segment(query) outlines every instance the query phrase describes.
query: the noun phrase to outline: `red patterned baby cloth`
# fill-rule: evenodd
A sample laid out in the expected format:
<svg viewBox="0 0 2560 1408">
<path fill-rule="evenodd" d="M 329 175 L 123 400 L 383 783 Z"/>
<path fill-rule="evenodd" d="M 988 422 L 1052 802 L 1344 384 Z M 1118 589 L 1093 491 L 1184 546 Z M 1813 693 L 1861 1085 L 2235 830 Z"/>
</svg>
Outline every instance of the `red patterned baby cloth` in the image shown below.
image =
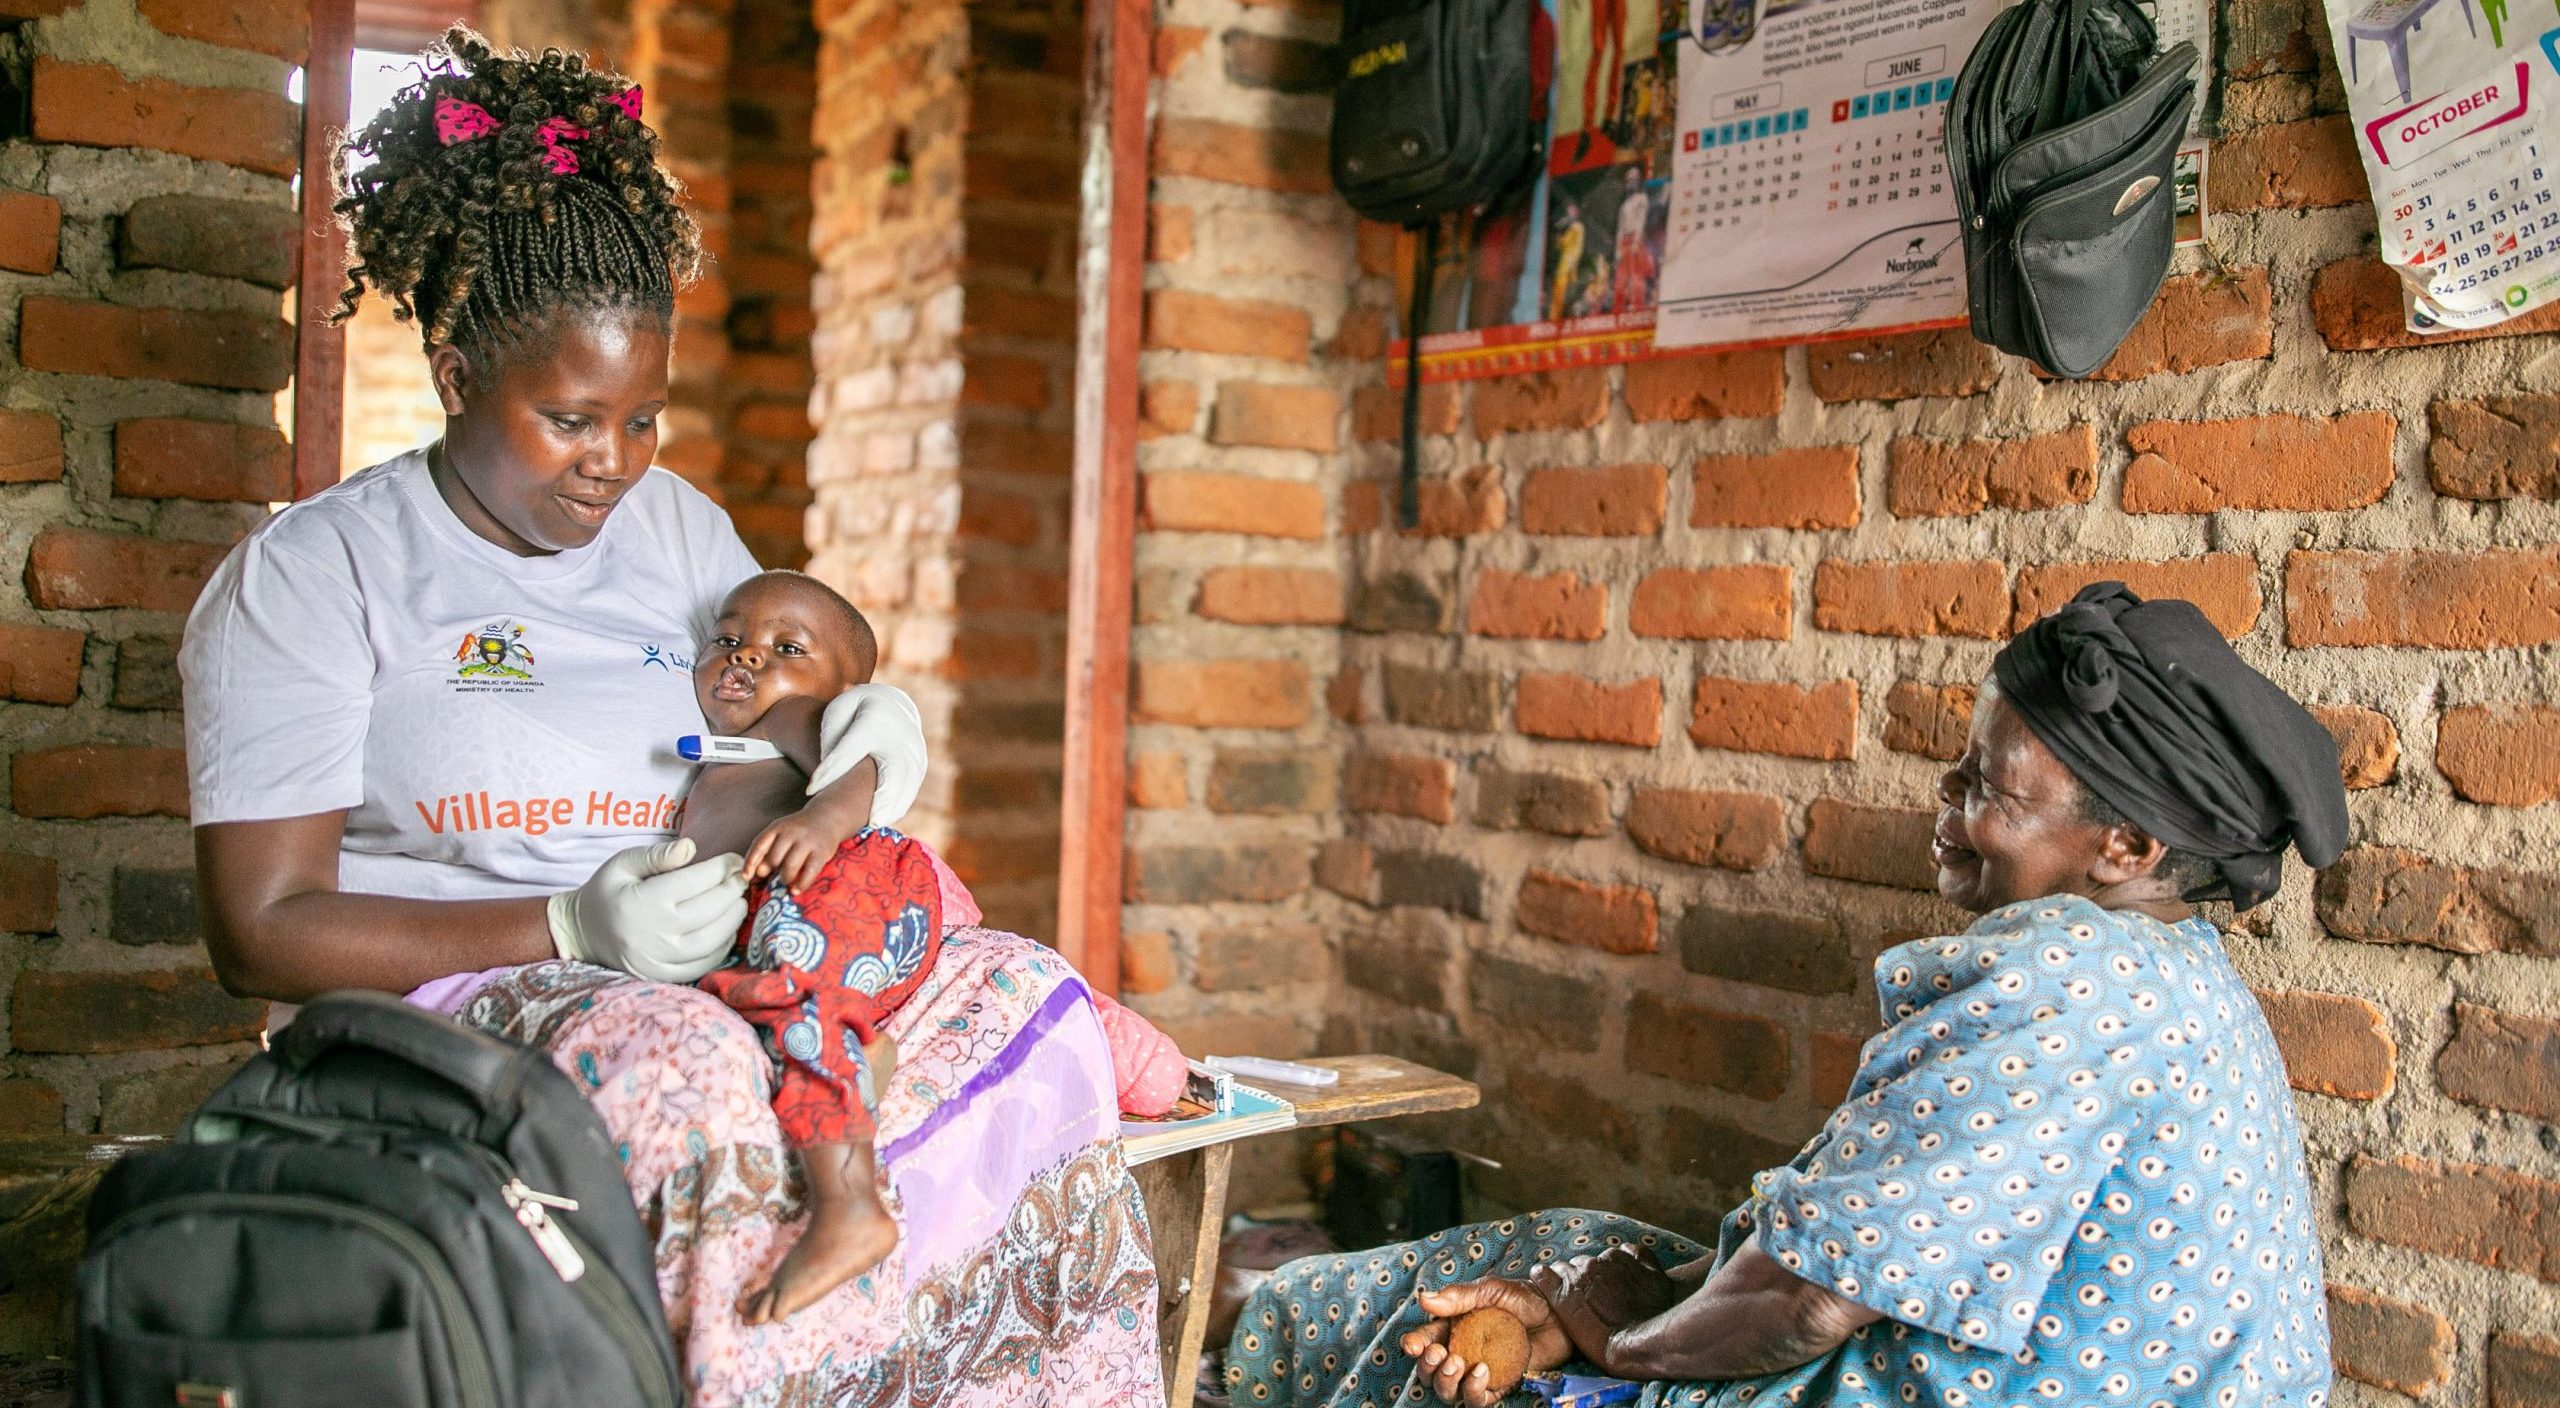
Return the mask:
<svg viewBox="0 0 2560 1408">
<path fill-rule="evenodd" d="M 867 830 L 846 841 L 804 893 L 773 879 L 763 882 L 730 964 L 705 977 L 700 984 L 757 1027 L 779 1068 L 773 1104 L 783 1135 L 794 1147 L 871 1137 L 880 1093 L 862 1051 L 883 1022 L 915 992 L 931 969 L 941 941 L 941 891 L 930 853 L 923 845 L 886 828 Z"/>
</svg>

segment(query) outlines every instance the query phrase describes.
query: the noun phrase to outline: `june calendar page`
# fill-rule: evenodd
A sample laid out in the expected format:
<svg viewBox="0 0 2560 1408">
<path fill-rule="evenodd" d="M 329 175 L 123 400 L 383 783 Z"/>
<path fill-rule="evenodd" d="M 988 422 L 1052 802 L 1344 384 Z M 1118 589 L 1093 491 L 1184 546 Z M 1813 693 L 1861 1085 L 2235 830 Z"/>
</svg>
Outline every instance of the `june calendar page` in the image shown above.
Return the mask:
<svg viewBox="0 0 2560 1408">
<path fill-rule="evenodd" d="M 1965 314 L 1963 254 L 1943 144 L 1943 115 L 1958 69 L 2004 0 L 1691 0 L 1691 40 L 1679 61 L 1678 136 L 1656 332 L 1657 345 L 1668 347 L 1758 342 L 1962 321 Z"/>
</svg>

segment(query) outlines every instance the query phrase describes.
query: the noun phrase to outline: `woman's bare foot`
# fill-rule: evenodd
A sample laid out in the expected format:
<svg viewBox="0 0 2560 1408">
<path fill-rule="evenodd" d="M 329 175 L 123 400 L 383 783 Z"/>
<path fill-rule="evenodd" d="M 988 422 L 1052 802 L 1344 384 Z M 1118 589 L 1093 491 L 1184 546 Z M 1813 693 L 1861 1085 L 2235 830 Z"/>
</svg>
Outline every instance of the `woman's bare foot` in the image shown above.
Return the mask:
<svg viewBox="0 0 2560 1408">
<path fill-rule="evenodd" d="M 873 1144 L 865 1142 L 811 1145 L 799 1150 L 805 1162 L 810 1203 L 810 1221 L 765 1288 L 750 1293 L 740 1308 L 742 1322 L 752 1325 L 776 1322 L 811 1305 L 841 1285 L 878 1265 L 897 1244 L 898 1231 L 877 1190 Z"/>
</svg>

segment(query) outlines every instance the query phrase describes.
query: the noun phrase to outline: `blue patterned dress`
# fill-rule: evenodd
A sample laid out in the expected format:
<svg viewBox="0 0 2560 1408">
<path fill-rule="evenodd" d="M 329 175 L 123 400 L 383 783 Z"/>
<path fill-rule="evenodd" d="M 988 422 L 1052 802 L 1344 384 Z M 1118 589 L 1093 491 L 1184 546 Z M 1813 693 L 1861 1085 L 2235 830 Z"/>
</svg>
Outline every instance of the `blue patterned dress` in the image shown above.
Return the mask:
<svg viewBox="0 0 2560 1408">
<path fill-rule="evenodd" d="M 1849 1099 L 1788 1165 L 1764 1172 L 1719 1232 L 1719 1261 L 1752 1236 L 1789 1270 L 1885 1315 L 1815 1362 L 1757 1380 L 1648 1384 L 1644 1405 L 1818 1404 L 1849 1408 L 2098 1404 L 2321 1408 L 2332 1379 L 2321 1262 L 2301 1139 L 2273 1034 L 2208 923 L 2171 924 L 2061 896 L 1987 914 L 1963 935 L 1907 943 L 1879 957 L 1875 978 L 1887 1029 L 1866 1044 Z M 1523 1276 L 1535 1266 L 1635 1240 L 1668 1266 L 1703 1253 L 1683 1239 L 1610 1214 L 1558 1209 L 1281 1269 L 1247 1306 L 1228 1350 L 1228 1385 L 1237 1404 L 1374 1405 L 1431 1401 L 1396 1342 L 1424 1319 L 1414 1292 L 1487 1275 Z"/>
</svg>

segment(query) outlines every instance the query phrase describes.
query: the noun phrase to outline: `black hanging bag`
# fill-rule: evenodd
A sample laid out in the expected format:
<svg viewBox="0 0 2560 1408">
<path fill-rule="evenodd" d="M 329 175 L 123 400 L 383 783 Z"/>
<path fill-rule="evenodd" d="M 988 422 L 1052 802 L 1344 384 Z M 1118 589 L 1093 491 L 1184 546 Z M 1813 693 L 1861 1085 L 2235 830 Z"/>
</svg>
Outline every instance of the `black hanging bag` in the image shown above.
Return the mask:
<svg viewBox="0 0 2560 1408">
<path fill-rule="evenodd" d="M 1536 0 L 1346 0 L 1340 47 L 1344 71 L 1335 92 L 1329 156 L 1334 183 L 1348 204 L 1366 219 L 1418 229 L 1423 238 L 1408 318 L 1400 517 L 1408 527 L 1418 518 L 1419 333 L 1430 307 L 1439 217 L 1492 203 L 1515 185 L 1538 153 L 1542 100 L 1533 73 L 1532 15 Z"/>
<path fill-rule="evenodd" d="M 679 1408 L 685 1393 L 657 1293 L 652 1254 L 604 1128 L 578 1090 L 543 1056 L 376 993 L 338 993 L 316 1001 L 195 1113 L 175 1145 L 130 1156 L 108 1172 L 89 1207 L 89 1251 L 78 1276 L 77 1402 L 87 1408 L 583 1408 L 587 1405 Z"/>
<path fill-rule="evenodd" d="M 1955 81 L 1945 122 L 1945 144 L 1967 251 L 1970 325 L 1977 340 L 2031 358 L 2062 377 L 2083 377 L 2103 364 L 2149 307 L 2165 276 L 2175 242 L 2174 164 L 2196 88 L 2197 50 L 2185 42 L 2158 53 L 2154 26 L 2131 0 L 2022 0 L 1994 18 Z"/>
</svg>

